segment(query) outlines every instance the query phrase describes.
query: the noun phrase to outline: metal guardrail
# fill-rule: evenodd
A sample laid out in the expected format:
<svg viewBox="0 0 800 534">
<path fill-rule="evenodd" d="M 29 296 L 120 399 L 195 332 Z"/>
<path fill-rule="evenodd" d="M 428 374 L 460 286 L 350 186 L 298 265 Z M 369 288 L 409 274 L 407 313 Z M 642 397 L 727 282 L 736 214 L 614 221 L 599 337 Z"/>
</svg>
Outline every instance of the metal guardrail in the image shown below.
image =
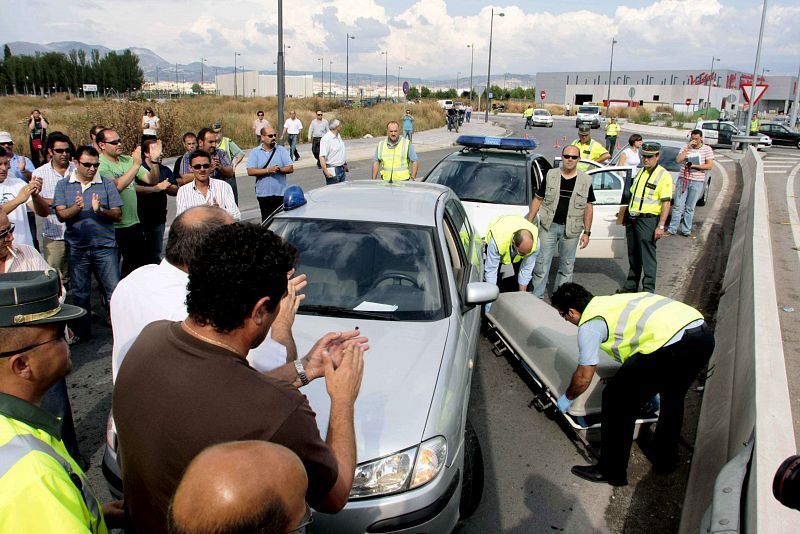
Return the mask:
<svg viewBox="0 0 800 534">
<path fill-rule="evenodd" d="M 762 162 L 754 147 L 749 146 L 742 162 L 743 188 L 724 280 L 716 326 L 716 348 L 710 363 L 714 372 L 706 384 L 679 532 L 686 534 L 701 532 L 735 532 L 777 534 L 798 532 L 800 513 L 784 507 L 772 495 L 771 486 L 774 473 L 785 458 L 796 453 L 796 447 L 778 312 L 768 216 L 769 210 Z M 730 501 L 726 493 L 741 493 L 739 512 L 741 520 L 732 524 L 729 517 L 716 516 L 728 523 L 709 525 L 711 530 L 703 530 L 702 518 L 710 506 L 710 517 L 725 507 L 719 499 Z M 730 462 L 740 454 L 752 437 L 755 441 L 749 461 Z M 716 482 L 732 491 L 714 493 Z M 738 489 L 733 487 L 736 480 L 740 480 Z"/>
</svg>

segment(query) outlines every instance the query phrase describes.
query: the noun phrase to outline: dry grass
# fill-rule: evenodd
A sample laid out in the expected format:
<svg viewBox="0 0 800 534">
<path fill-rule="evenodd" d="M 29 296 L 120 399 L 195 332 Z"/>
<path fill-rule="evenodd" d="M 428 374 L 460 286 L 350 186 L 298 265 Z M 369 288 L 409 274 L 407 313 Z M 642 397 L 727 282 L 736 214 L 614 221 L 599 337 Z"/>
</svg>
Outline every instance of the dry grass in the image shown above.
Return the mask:
<svg viewBox="0 0 800 534">
<path fill-rule="evenodd" d="M 139 142 L 141 135 L 141 119 L 145 107 L 152 107 L 161 120 L 159 134 L 164 144 L 165 156 L 183 153 L 181 138 L 185 131 L 195 132 L 218 121 L 223 123 L 223 133 L 245 149 L 254 146 L 254 133 L 251 127 L 257 110 L 264 110 L 266 119 L 277 129 L 277 98 L 235 99 L 231 97 L 206 96 L 161 102 L 68 99 L 61 96 L 46 99 L 20 96 L 16 97 L 2 97 L 3 116 L 9 119 L 0 126 L 0 130 L 8 130 L 15 140 L 17 151 L 28 155 L 27 121 L 32 109 L 37 108 L 44 114 L 50 124 L 48 132 L 63 131 L 78 145 L 89 141 L 89 130 L 95 123 L 117 130 L 122 138 L 125 151 L 130 152 Z M 316 109 L 322 109 L 327 119 L 339 118 L 343 123 L 342 133 L 345 138 L 385 135 L 386 123 L 392 120 L 402 121 L 403 106 L 398 104 L 383 104 L 369 108 L 346 109 L 337 107 L 337 102 L 319 98 L 286 100 L 285 118 L 293 109 L 306 127 L 313 119 Z M 414 130 L 420 131 L 445 125 L 444 114 L 434 101 L 410 106 L 415 117 Z"/>
</svg>

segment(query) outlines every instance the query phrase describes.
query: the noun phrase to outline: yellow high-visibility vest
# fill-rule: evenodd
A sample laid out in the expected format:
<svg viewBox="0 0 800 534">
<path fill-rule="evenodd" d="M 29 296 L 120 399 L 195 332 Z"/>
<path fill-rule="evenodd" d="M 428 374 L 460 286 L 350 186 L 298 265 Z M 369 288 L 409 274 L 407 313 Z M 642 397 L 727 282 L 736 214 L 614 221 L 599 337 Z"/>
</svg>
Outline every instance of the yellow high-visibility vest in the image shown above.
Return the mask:
<svg viewBox="0 0 800 534">
<path fill-rule="evenodd" d="M 611 122 L 607 124 L 606 129 L 606 136 L 617 137 L 621 130 L 621 126 L 619 124 Z"/>
<path fill-rule="evenodd" d="M 605 321 L 610 335 L 601 344 L 601 348 L 612 358 L 621 362 L 638 353 L 649 354 L 661 348 L 679 332 L 693 322 L 702 319 L 703 315 L 697 310 L 681 302 L 665 297 L 649 293 L 635 293 L 593 297 L 581 315 L 579 326 L 593 319 L 599 318 Z"/>
<path fill-rule="evenodd" d="M 633 215 L 660 215 L 662 208 L 662 200 L 667 199 L 671 199 L 673 192 L 672 175 L 658 164 L 653 171 L 648 173 L 644 168 L 640 169 L 630 189 L 632 196 L 628 206 L 629 213 Z"/>
<path fill-rule="evenodd" d="M 406 181 L 410 179 L 410 174 L 408 158 L 409 148 L 410 144 L 405 137 L 398 140 L 398 142 L 394 147 L 390 147 L 387 140 L 381 141 L 378 146 L 378 159 L 381 163 L 381 177 L 385 180 L 402 181 Z"/>
<path fill-rule="evenodd" d="M 505 215 L 497 218 L 491 222 L 487 230 L 486 239 L 487 244 L 493 238 L 500 254 L 502 264 L 518 263 L 535 252 L 538 246 L 538 228 L 522 216 L 512 215 Z M 522 229 L 530 230 L 533 237 L 533 245 L 529 253 L 522 255 L 517 255 L 512 259 L 510 249 L 514 233 Z"/>
</svg>

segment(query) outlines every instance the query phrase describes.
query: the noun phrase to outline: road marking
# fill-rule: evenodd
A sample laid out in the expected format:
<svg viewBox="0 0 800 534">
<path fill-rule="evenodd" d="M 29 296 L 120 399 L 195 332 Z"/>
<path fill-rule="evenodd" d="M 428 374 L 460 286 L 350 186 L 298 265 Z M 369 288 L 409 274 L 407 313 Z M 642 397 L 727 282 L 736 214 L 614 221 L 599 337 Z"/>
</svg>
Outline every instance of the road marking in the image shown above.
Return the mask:
<svg viewBox="0 0 800 534">
<path fill-rule="evenodd" d="M 793 237 L 795 245 L 795 250 L 797 251 L 798 261 L 800 261 L 800 219 L 796 204 L 792 199 L 796 199 L 794 183 L 800 169 L 800 164 L 791 173 L 787 182 L 786 194 L 787 200 L 787 204 Z"/>
</svg>

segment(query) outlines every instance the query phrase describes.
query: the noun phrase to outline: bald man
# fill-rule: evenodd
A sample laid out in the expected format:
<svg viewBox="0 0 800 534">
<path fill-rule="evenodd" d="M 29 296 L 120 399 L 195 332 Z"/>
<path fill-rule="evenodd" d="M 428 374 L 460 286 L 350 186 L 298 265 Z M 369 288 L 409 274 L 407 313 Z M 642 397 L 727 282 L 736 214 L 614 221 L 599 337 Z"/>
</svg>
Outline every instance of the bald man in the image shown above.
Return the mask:
<svg viewBox="0 0 800 534">
<path fill-rule="evenodd" d="M 287 448 L 280 445 L 263 441 L 240 441 L 211 446 L 200 453 L 188 466 L 172 500 L 168 517 L 170 534 L 226 534 L 230 532 L 250 532 L 283 533 L 297 529 L 310 522 L 310 511 L 304 502 L 308 481 L 305 469 L 299 457 Z"/>
</svg>

